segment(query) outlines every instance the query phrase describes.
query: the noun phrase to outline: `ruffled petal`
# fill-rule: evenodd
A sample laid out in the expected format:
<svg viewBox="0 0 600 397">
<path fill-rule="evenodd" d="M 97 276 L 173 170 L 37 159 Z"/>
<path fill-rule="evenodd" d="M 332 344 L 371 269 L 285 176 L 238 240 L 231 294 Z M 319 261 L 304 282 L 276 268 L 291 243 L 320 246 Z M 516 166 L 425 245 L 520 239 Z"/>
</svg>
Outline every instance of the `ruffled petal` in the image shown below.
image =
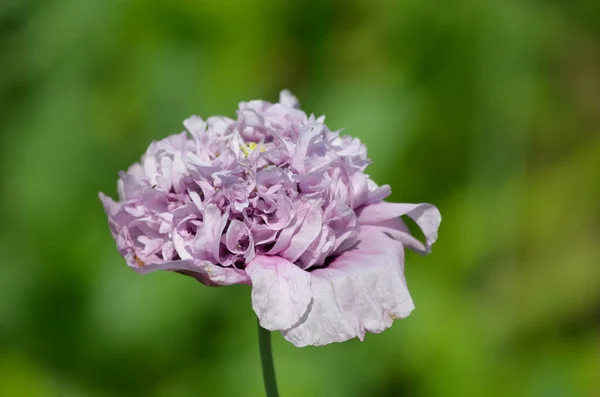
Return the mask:
<svg viewBox="0 0 600 397">
<path fill-rule="evenodd" d="M 377 226 L 380 230 L 384 232 L 389 236 L 400 242 L 405 246 L 420 254 L 428 254 L 431 249 L 430 245 L 425 244 L 412 235 L 409 229 L 401 218 L 394 218 L 389 220 L 378 223 L 372 226 Z"/>
<path fill-rule="evenodd" d="M 244 223 L 237 220 L 233 219 L 230 224 L 225 235 L 225 243 L 228 250 L 236 254 L 240 254 L 245 252 L 248 248 L 250 240 L 250 234 L 248 229 Z M 244 238 L 246 240 L 244 243 Z"/>
<path fill-rule="evenodd" d="M 279 103 L 287 107 L 292 108 L 297 108 L 299 107 L 299 103 L 296 97 L 288 90 L 282 90 L 280 93 L 280 98 Z"/>
<path fill-rule="evenodd" d="M 215 263 L 218 263 L 219 259 L 219 249 L 221 236 L 227 220 L 226 215 L 222 214 L 216 205 L 210 204 L 205 209 L 202 226 L 195 238 L 194 249 L 197 256 Z"/>
<path fill-rule="evenodd" d="M 293 236 L 288 247 L 283 250 L 280 255 L 292 262 L 296 262 L 300 257 L 309 247 L 312 243 L 320 234 L 322 227 L 322 216 L 320 212 L 312 210 L 308 207 L 306 215 L 301 226 Z"/>
<path fill-rule="evenodd" d="M 441 216 L 440 212 L 435 206 L 425 203 L 413 204 L 378 202 L 364 207 L 357 211 L 359 221 L 361 225 L 376 225 L 389 220 L 405 215 L 410 216 L 421 229 L 426 239 L 424 248 L 424 252 L 428 253 L 432 244 L 437 240 L 438 235 L 437 231 L 441 222 Z M 406 228 L 405 232 L 410 234 Z"/>
<path fill-rule="evenodd" d="M 202 283 L 209 286 L 221 286 L 237 284 L 250 284 L 251 282 L 247 274 L 242 270 L 230 267 L 225 268 L 213 264 L 207 261 L 185 260 L 177 260 L 168 262 L 152 264 L 144 264 L 138 263 L 137 266 L 132 266 L 136 272 L 142 274 L 149 273 L 160 270 L 175 271 L 195 278 Z"/>
<path fill-rule="evenodd" d="M 362 340 L 366 332 L 379 333 L 391 326 L 394 319 L 407 317 L 414 308 L 404 277 L 404 256 L 402 244 L 387 235 L 377 227 L 362 227 L 357 246 L 343 253 L 324 269 L 317 269 L 310 273 L 311 278 L 310 282 L 313 300 L 310 310 L 292 327 L 282 331 L 284 337 L 298 347 L 310 345 L 323 345 L 335 342 L 340 342 L 356 337 Z"/>
<path fill-rule="evenodd" d="M 306 312 L 312 298 L 309 273 L 301 269 L 285 259 L 278 257 L 257 255 L 246 267 L 246 271 L 252 282 L 252 306 L 258 317 L 260 325 L 265 329 L 274 330 L 281 330 L 289 328 L 296 324 Z"/>
</svg>

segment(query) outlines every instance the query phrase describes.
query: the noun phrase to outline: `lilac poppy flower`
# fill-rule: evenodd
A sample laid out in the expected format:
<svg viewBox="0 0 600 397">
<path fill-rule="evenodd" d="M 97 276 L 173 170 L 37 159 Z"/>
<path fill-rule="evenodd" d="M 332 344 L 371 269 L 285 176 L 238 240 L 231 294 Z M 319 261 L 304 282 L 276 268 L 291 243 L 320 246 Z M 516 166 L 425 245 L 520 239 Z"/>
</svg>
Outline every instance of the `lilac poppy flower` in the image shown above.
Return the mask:
<svg viewBox="0 0 600 397">
<path fill-rule="evenodd" d="M 206 120 L 193 116 L 184 121 L 186 132 L 152 143 L 142 159 L 120 175 L 118 183 L 119 202 L 100 194 L 119 251 L 129 266 L 140 273 L 164 270 L 180 272 L 211 286 L 246 284 L 252 285 L 252 306 L 263 328 L 279 331 L 296 346 L 323 345 L 356 337 L 362 340 L 366 332 L 378 333 L 391 326 L 393 320 L 408 316 L 414 308 L 404 275 L 404 247 L 426 254 L 436 239 L 441 217 L 437 208 L 429 204 L 397 204 L 382 201 L 391 193 L 389 185 L 379 186 L 364 172 L 369 162 L 364 145 L 358 140 L 328 129 L 322 117 L 308 116 L 298 108 L 298 101 L 287 91 L 282 91 L 279 102 L 252 101 L 240 104 L 236 120 L 223 117 L 211 117 Z M 404 214 L 409 217 L 424 231 L 425 243 L 413 237 L 401 218 Z"/>
</svg>

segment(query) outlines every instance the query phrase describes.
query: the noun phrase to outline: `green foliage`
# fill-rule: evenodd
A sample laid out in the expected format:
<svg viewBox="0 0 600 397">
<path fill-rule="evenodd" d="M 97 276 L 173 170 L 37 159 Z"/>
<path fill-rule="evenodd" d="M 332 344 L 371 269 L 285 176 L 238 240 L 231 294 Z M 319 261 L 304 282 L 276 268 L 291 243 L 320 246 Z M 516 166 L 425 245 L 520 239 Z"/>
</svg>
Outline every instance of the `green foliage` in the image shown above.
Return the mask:
<svg viewBox="0 0 600 397">
<path fill-rule="evenodd" d="M 291 88 L 307 111 L 327 115 L 328 125 L 364 139 L 369 148 L 374 180 L 392 185 L 394 201 L 436 203 L 445 217 L 432 256 L 407 255 L 407 276 L 418 310 L 382 334 L 327 347 L 298 349 L 274 334 L 275 361 L 282 396 L 600 396 L 600 244 L 600 3 L 540 1 L 304 1 L 6 0 L 0 2 L 0 251 L 0 396 L 263 396 L 254 317 L 247 287 L 208 288 L 178 274 L 135 275 L 118 255 L 97 196 L 99 190 L 115 195 L 116 173 L 138 159 L 150 140 L 181 131 L 181 120 L 190 115 L 233 114 L 238 101 L 259 98 L 275 100 L 280 89 Z"/>
</svg>

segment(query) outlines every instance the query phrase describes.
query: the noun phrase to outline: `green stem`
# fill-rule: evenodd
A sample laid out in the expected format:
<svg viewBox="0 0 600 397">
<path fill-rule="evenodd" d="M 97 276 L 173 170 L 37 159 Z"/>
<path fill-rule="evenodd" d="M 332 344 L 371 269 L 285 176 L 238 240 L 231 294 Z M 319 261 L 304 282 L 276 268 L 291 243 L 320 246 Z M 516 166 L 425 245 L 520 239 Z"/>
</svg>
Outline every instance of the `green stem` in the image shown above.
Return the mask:
<svg viewBox="0 0 600 397">
<path fill-rule="evenodd" d="M 278 393 L 271 345 L 271 332 L 258 325 L 259 346 L 261 362 L 263 373 L 263 378 L 267 397 L 278 397 Z"/>
</svg>

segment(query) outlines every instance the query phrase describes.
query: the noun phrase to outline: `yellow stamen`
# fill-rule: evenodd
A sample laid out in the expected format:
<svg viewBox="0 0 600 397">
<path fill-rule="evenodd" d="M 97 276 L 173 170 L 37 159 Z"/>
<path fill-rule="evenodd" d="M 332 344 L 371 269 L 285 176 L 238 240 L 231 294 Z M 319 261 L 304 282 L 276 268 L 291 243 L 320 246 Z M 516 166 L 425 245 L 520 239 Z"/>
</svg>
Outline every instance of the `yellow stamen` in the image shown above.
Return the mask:
<svg viewBox="0 0 600 397">
<path fill-rule="evenodd" d="M 257 143 L 253 142 L 250 142 L 246 144 L 241 144 L 240 147 L 241 151 L 243 152 L 246 157 L 248 157 L 251 152 L 256 149 L 257 145 L 258 147 Z M 265 147 L 263 145 L 261 148 L 261 152 L 263 152 L 265 151 Z"/>
</svg>

